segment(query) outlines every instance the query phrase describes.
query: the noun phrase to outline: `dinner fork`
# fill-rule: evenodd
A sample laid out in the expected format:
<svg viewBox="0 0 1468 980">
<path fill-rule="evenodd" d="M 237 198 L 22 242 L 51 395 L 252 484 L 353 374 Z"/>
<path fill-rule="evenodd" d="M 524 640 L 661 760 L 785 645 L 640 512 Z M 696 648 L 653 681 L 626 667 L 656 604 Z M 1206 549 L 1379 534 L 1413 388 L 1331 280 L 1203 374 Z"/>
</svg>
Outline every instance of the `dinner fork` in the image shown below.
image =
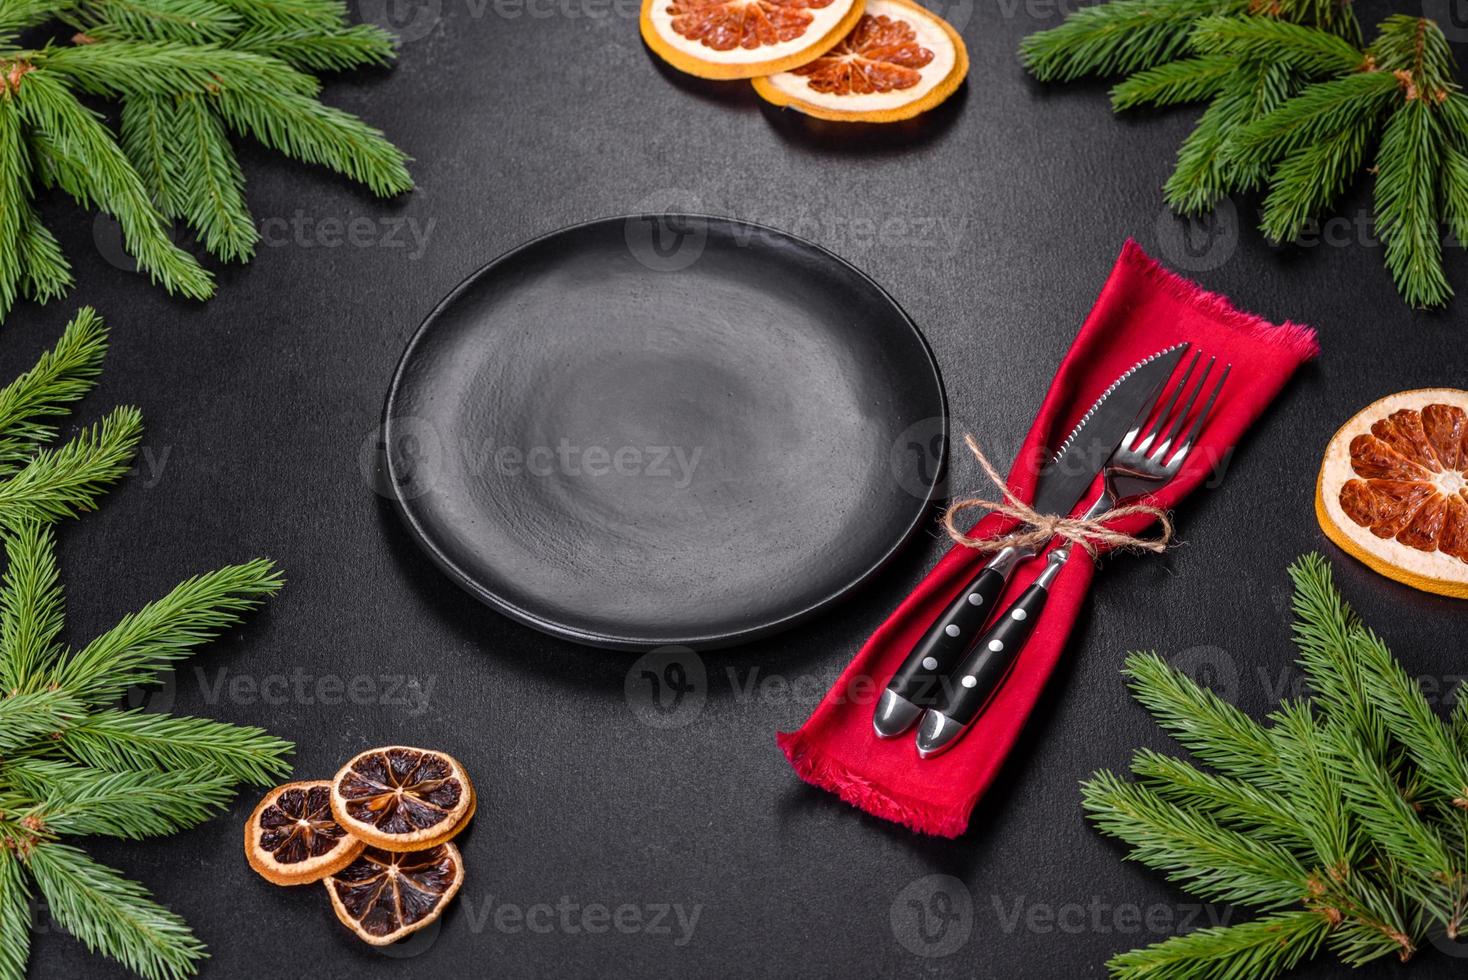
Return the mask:
<svg viewBox="0 0 1468 980">
<path fill-rule="evenodd" d="M 1210 357 L 1180 410 L 1178 406 L 1203 355 L 1197 350 L 1161 410 L 1156 410 L 1168 386 L 1140 412 L 1133 426 L 1103 466 L 1103 490 L 1081 519 L 1091 520 L 1124 503 L 1130 503 L 1164 486 L 1178 474 L 1195 445 L 1232 367 L 1225 364 L 1187 432 L 1182 436 L 1199 394 L 1207 387 L 1217 359 Z M 1046 567 L 1016 602 L 1004 611 L 977 641 L 944 686 L 940 705 L 927 710 L 920 724 L 916 741 L 921 758 L 929 758 L 953 746 L 979 716 L 1003 683 L 1043 611 L 1050 588 L 1072 553 L 1074 542 L 1069 540 L 1048 554 Z"/>
</svg>

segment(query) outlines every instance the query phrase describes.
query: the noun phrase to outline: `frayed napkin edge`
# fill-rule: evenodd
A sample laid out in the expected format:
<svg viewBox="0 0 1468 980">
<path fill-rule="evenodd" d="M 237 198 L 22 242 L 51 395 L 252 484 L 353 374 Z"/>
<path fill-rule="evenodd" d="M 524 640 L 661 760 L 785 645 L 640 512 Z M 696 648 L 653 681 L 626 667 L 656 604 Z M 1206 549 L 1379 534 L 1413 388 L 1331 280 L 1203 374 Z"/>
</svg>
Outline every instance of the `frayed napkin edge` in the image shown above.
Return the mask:
<svg viewBox="0 0 1468 980">
<path fill-rule="evenodd" d="M 1321 350 L 1315 329 L 1289 321 L 1276 324 L 1260 316 L 1239 309 L 1224 295 L 1210 291 L 1164 266 L 1151 256 L 1133 239 L 1129 238 L 1123 245 L 1119 261 L 1130 266 L 1154 281 L 1170 296 L 1195 308 L 1216 321 L 1245 333 L 1265 344 L 1307 361 L 1317 357 Z"/>
<path fill-rule="evenodd" d="M 853 806 L 871 815 L 900 824 L 920 833 L 952 839 L 961 836 L 967 829 L 969 813 L 955 814 L 948 808 L 940 808 L 894 793 L 879 784 L 857 774 L 814 747 L 801 731 L 777 733 L 776 741 L 799 778 L 809 784 L 832 793 Z"/>
</svg>

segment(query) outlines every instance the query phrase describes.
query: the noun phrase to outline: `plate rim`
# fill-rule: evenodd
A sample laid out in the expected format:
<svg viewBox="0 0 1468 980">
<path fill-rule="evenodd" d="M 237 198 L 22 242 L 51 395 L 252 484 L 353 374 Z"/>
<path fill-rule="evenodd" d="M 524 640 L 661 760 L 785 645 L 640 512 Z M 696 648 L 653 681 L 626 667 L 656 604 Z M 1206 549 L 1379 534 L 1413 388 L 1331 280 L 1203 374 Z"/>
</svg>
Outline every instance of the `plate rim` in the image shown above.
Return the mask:
<svg viewBox="0 0 1468 980">
<path fill-rule="evenodd" d="M 610 215 L 569 224 L 531 238 L 499 254 L 468 274 L 432 308 L 414 331 L 397 362 L 384 399 L 380 426 L 379 465 L 386 476 L 390 499 L 415 543 L 455 584 L 493 610 L 548 635 L 598 649 L 640 653 L 675 646 L 704 651 L 740 645 L 787 630 L 850 596 L 882 571 L 917 533 L 939 497 L 938 490 L 949 461 L 950 411 L 945 384 L 933 348 L 908 312 L 879 282 L 851 262 L 819 244 L 772 226 L 728 216 L 668 211 Z M 393 470 L 393 426 L 392 408 L 417 347 L 446 308 L 479 279 L 517 255 L 549 239 L 601 225 L 668 216 L 736 226 L 774 234 L 836 262 L 875 289 L 900 317 L 925 357 L 938 397 L 942 433 L 941 454 L 925 493 L 908 524 L 879 557 L 837 589 L 784 616 L 746 628 L 686 637 L 665 638 L 633 636 L 584 630 L 546 618 L 520 606 L 481 583 L 447 556 L 413 513 L 410 500 L 400 490 L 399 474 Z"/>
</svg>

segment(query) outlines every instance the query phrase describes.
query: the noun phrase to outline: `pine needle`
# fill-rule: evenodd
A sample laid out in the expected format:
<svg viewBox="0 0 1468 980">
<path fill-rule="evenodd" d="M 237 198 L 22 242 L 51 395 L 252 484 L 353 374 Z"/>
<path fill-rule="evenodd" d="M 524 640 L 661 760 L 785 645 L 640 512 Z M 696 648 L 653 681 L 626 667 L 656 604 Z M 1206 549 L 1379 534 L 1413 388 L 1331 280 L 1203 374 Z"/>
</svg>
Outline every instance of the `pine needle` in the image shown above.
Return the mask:
<svg viewBox="0 0 1468 980">
<path fill-rule="evenodd" d="M 179 184 L 176 197 L 178 213 L 200 232 L 207 250 L 226 261 L 244 261 L 252 256 L 259 236 L 244 198 L 244 175 L 229 144 L 227 133 L 218 117 L 205 102 L 206 96 L 188 94 L 175 97 L 172 120 L 173 144 L 193 160 L 193 165 L 178 167 Z"/>
<path fill-rule="evenodd" d="M 237 623 L 242 612 L 255 608 L 265 598 L 276 593 L 284 582 L 270 561 L 258 560 L 240 565 L 229 566 L 184 581 L 168 595 L 127 616 L 107 632 L 61 662 L 51 674 L 50 683 L 85 702 L 98 705 L 112 702 L 133 685 L 156 683 L 156 673 L 188 655 L 199 645 L 213 638 L 218 632 Z"/>
<path fill-rule="evenodd" d="M 207 299 L 213 292 L 212 278 L 193 258 L 169 240 L 162 217 L 149 198 L 140 178 L 97 115 L 81 105 L 62 83 L 40 68 L 25 75 L 17 100 L 27 121 L 44 135 L 44 149 L 52 155 L 60 186 L 85 206 L 92 202 L 119 220 L 128 250 L 155 283 L 161 281 L 167 290 L 195 299 Z"/>
<path fill-rule="evenodd" d="M 375 24 L 360 24 L 347 27 L 314 27 L 287 29 L 266 26 L 249 28 L 228 42 L 230 47 L 280 59 L 302 70 L 337 71 L 366 66 L 388 66 L 396 55 L 396 38 Z"/>
<path fill-rule="evenodd" d="M 1075 9 L 1060 26 L 1028 35 L 1021 44 L 1020 55 L 1027 69 L 1042 81 L 1067 81 L 1086 75 L 1103 76 L 1128 73 L 1157 66 L 1184 54 L 1188 47 L 1187 32 L 1200 19 L 1214 13 L 1243 13 L 1249 6 L 1248 0 L 1113 0 L 1107 3 Z"/>
<path fill-rule="evenodd" d="M 101 40 L 120 38 L 181 42 L 203 44 L 226 39 L 241 28 L 241 19 L 234 11 L 212 0 L 90 0 L 81 4 L 77 17 L 89 37 Z"/>
<path fill-rule="evenodd" d="M 29 743 L 47 737 L 61 730 L 71 721 L 83 717 L 84 711 L 80 702 L 62 692 L 50 691 L 39 691 L 0 697 L 0 752 L 9 752 L 25 747 Z"/>
<path fill-rule="evenodd" d="M 1383 241 L 1386 263 L 1400 292 L 1410 304 L 1421 307 L 1442 305 L 1452 294 L 1442 269 L 1437 195 L 1440 184 L 1440 135 L 1433 115 L 1423 99 L 1412 99 L 1394 111 L 1384 130 L 1378 154 L 1375 199 L 1377 227 Z"/>
<path fill-rule="evenodd" d="M 75 516 L 78 512 L 92 509 L 97 498 L 113 483 L 127 473 L 142 434 L 141 414 L 134 408 L 120 408 L 114 410 L 98 424 L 83 430 L 72 440 L 57 449 L 42 450 L 9 481 L 0 485 L 0 524 L 13 527 L 23 521 L 51 521 Z"/>
<path fill-rule="evenodd" d="M 24 144 L 23 123 L 19 109 L 7 92 L 0 95 L 0 320 L 5 317 L 23 288 L 24 270 L 21 236 L 26 221 L 24 204 L 29 177 L 28 159 Z"/>
<path fill-rule="evenodd" d="M 1133 74 L 1111 89 L 1112 110 L 1119 111 L 1145 105 L 1166 106 L 1212 99 L 1221 93 L 1235 68 L 1236 62 L 1233 57 L 1201 55 L 1167 63 Z"/>
<path fill-rule="evenodd" d="M 1166 663 L 1156 653 L 1133 653 L 1127 657 L 1123 672 L 1130 680 L 1134 697 L 1150 711 L 1164 729 L 1202 760 L 1227 771 L 1245 776 L 1271 777 L 1278 767 L 1275 745 L 1264 728 L 1241 711 Z"/>
<path fill-rule="evenodd" d="M 239 781 L 268 786 L 289 773 L 290 767 L 285 758 L 293 749 L 292 744 L 256 728 L 191 717 L 164 715 L 141 711 L 104 710 L 92 713 L 82 722 L 67 727 L 57 745 L 63 755 L 81 764 L 114 771 L 151 768 L 177 769 L 196 768 L 222 774 Z"/>
<path fill-rule="evenodd" d="M 195 973 L 207 953 L 180 917 L 153 901 L 145 889 L 106 866 L 91 860 L 83 851 L 65 844 L 45 842 L 36 845 L 26 858 L 26 866 L 33 875 L 54 919 L 89 949 L 103 952 L 149 980 L 177 980 Z"/>
<path fill-rule="evenodd" d="M 170 835 L 197 825 L 220 812 L 234 796 L 234 778 L 204 769 L 135 770 L 98 774 L 80 768 L 69 778 L 50 781 L 48 796 L 26 811 L 26 816 L 40 824 L 48 835 L 98 835 L 134 839 Z"/>
<path fill-rule="evenodd" d="M 57 438 L 57 428 L 47 420 L 66 415 L 71 405 L 92 390 L 106 352 L 106 331 L 99 316 L 92 307 L 83 307 L 69 323 L 55 347 L 42 355 L 36 365 L 0 390 L 0 476 L 12 475 L 21 464 L 33 458 L 37 449 Z"/>
<path fill-rule="evenodd" d="M 13 853 L 0 847 L 0 938 L 0 980 L 24 980 L 33 924 L 30 906 L 30 896 L 19 860 Z"/>
<path fill-rule="evenodd" d="M 1316 954 L 1332 927 L 1326 915 L 1311 911 L 1277 912 L 1245 923 L 1205 928 L 1114 957 L 1106 966 L 1114 980 L 1269 980 Z"/>
</svg>

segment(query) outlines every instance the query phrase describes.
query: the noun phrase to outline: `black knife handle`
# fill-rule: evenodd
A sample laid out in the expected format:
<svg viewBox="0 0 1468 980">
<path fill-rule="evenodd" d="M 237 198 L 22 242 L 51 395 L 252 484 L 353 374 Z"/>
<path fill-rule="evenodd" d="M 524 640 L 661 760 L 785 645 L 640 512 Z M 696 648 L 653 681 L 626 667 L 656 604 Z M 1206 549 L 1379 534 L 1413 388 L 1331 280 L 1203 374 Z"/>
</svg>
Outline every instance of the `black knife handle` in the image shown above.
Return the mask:
<svg viewBox="0 0 1468 980">
<path fill-rule="evenodd" d="M 1003 683 L 1033 631 L 1045 607 L 1049 592 L 1047 577 L 1032 585 L 996 619 L 994 623 L 978 640 L 944 685 L 944 696 L 939 710 L 953 722 L 966 726 L 979 716 Z"/>
<path fill-rule="evenodd" d="M 974 578 L 914 646 L 905 661 L 889 682 L 887 689 L 917 705 L 930 706 L 939 700 L 943 681 L 979 634 L 1002 593 L 1015 560 L 988 565 Z"/>
</svg>

